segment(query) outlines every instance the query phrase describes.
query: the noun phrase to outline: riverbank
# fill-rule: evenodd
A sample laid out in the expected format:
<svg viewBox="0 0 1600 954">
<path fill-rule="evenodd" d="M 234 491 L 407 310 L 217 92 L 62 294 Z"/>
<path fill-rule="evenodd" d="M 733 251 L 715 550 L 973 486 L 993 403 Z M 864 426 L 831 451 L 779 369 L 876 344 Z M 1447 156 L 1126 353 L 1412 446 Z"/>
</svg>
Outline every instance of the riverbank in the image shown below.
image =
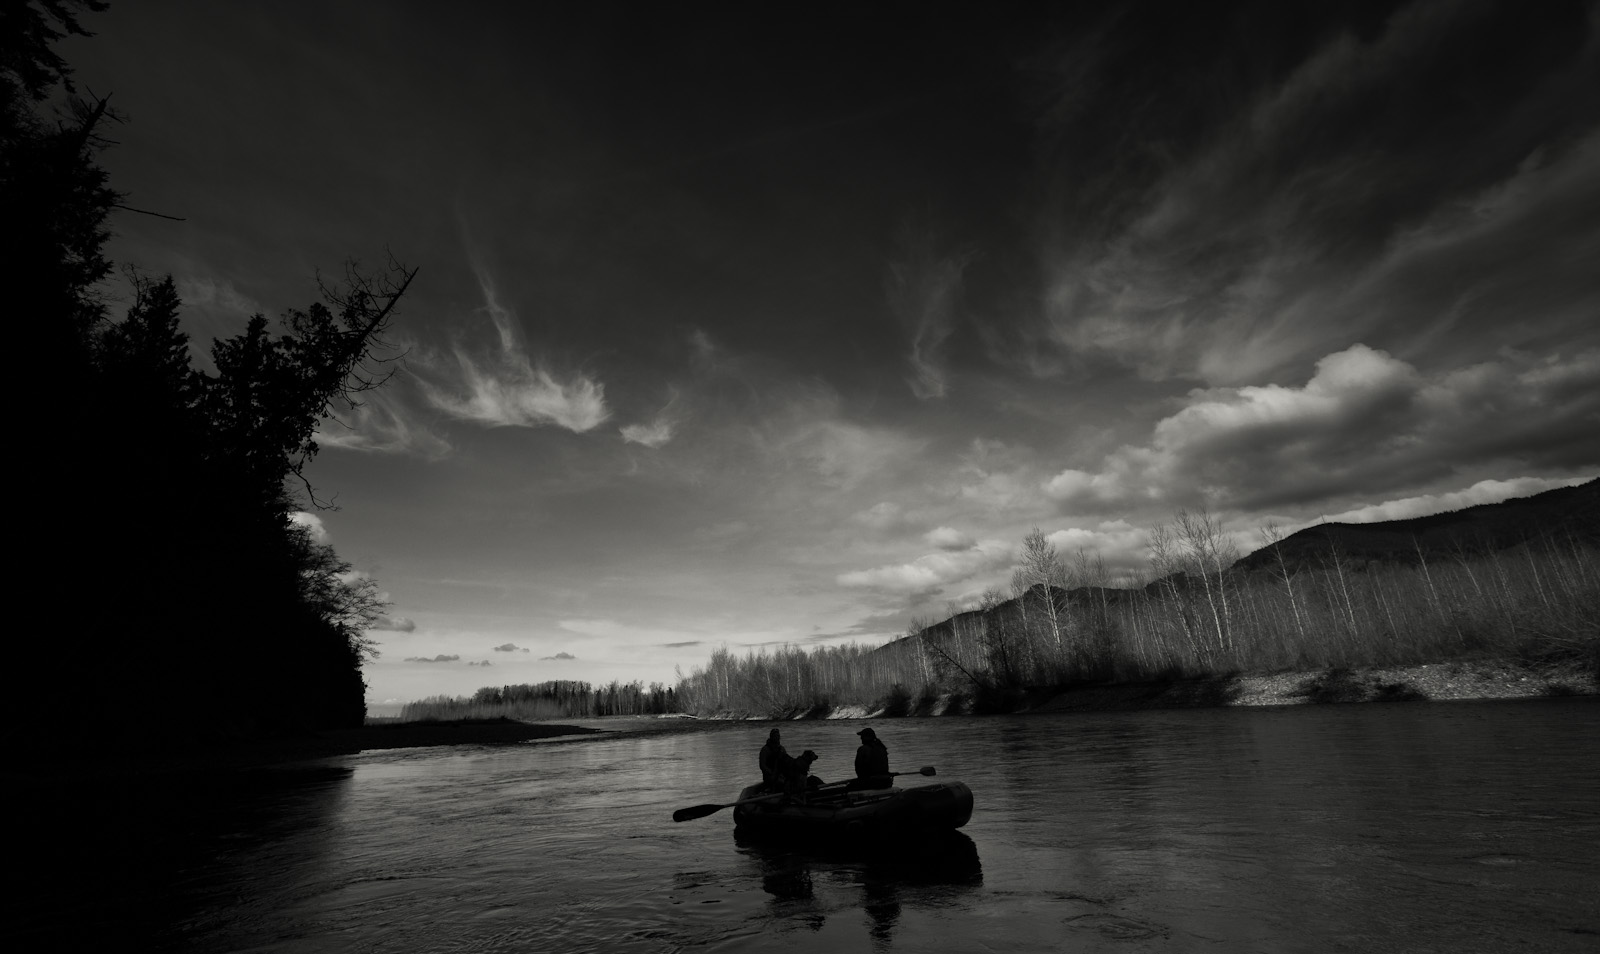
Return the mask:
<svg viewBox="0 0 1600 954">
<path fill-rule="evenodd" d="M 978 712 L 1019 714 L 1082 711 L 1117 711 L 1238 706 L 1281 706 L 1325 703 L 1505 700 L 1600 695 L 1595 671 L 1578 664 L 1529 665 L 1509 659 L 1480 659 L 1416 665 L 1230 674 L 1139 683 L 1089 684 L 1060 688 L 1034 688 L 980 701 L 969 694 L 948 693 L 916 700 L 904 712 L 890 713 L 886 708 L 855 705 L 808 708 L 782 717 L 791 720 L 953 716 Z M 768 715 L 721 711 L 703 718 L 724 720 L 767 719 Z"/>
<path fill-rule="evenodd" d="M 504 718 L 427 722 L 386 722 L 372 723 L 356 728 L 322 731 L 306 737 L 253 744 L 247 747 L 262 756 L 284 755 L 296 760 L 336 755 L 347 755 L 376 750 L 462 744 L 485 745 L 509 744 L 567 736 L 578 736 L 602 733 L 601 729 L 568 724 L 532 723 Z"/>
<path fill-rule="evenodd" d="M 1600 695 L 1594 674 L 1577 665 L 1527 666 L 1508 660 L 1479 660 L 1399 666 L 1240 674 L 1144 685 L 1078 687 L 1049 694 L 1018 711 L 1044 712 L 1151 708 L 1178 708 L 1216 706 L 1280 706 L 1325 703 L 1504 700 Z"/>
<path fill-rule="evenodd" d="M 124 725 L 100 739 L 35 750 L 30 757 L 0 773 L 10 783 L 126 781 L 141 777 L 164 778 L 277 768 L 376 750 L 457 745 L 505 745 L 545 739 L 574 738 L 606 733 L 602 728 L 569 724 L 530 723 L 509 719 L 472 719 L 448 722 L 378 723 L 359 727 L 268 736 L 241 736 L 232 738 L 178 739 L 151 726 L 141 734 Z"/>
</svg>

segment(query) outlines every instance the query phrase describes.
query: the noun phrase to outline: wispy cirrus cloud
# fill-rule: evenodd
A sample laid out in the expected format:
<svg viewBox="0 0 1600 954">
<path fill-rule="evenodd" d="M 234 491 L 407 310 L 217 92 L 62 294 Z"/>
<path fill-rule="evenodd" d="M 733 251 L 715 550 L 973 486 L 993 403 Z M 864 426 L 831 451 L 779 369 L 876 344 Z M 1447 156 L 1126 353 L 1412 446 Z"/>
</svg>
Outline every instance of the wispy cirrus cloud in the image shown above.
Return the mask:
<svg viewBox="0 0 1600 954">
<path fill-rule="evenodd" d="M 675 428 L 672 421 L 659 418 L 647 423 L 626 425 L 619 430 L 625 442 L 636 443 L 652 448 L 658 448 L 671 441 Z"/>
<path fill-rule="evenodd" d="M 364 394 L 358 406 L 342 408 L 335 415 L 320 421 L 313 438 L 319 446 L 359 452 L 410 455 L 438 461 L 451 453 L 452 447 L 448 440 L 427 424 L 401 392 L 411 384 L 407 377 L 398 377 L 377 390 Z"/>
<path fill-rule="evenodd" d="M 1070 366 L 1039 357 L 1041 350 L 1114 361 L 1149 379 L 1191 379 L 1222 387 L 1251 384 L 1362 340 L 1425 368 L 1476 360 L 1495 347 L 1538 348 L 1555 338 L 1599 344 L 1600 272 L 1580 264 L 1600 257 L 1600 232 L 1588 210 L 1600 199 L 1600 140 L 1591 106 L 1594 65 L 1600 56 L 1600 11 L 1569 6 L 1535 29 L 1523 14 L 1493 4 L 1418 1 L 1404 6 L 1370 32 L 1342 28 L 1311 37 L 1312 52 L 1284 75 L 1216 96 L 1183 86 L 1189 69 L 1212 76 L 1219 63 L 1200 52 L 1172 72 L 1147 73 L 1127 88 L 1105 88 L 1098 71 L 1116 72 L 1141 50 L 1120 31 L 1139 29 L 1135 18 L 1106 25 L 1076 84 L 1040 121 L 1054 172 L 1041 248 L 1043 324 L 1009 360 L 1038 371 Z M 1214 52 L 1216 60 L 1255 55 L 1242 36 L 1227 36 Z M 1083 99 L 1084 86 L 1099 86 L 1106 95 Z"/>
<path fill-rule="evenodd" d="M 454 418 L 492 427 L 534 427 L 553 425 L 581 433 L 597 427 L 610 417 L 602 383 L 579 370 L 558 374 L 530 356 L 513 312 L 501 302 L 491 276 L 481 266 L 476 272 L 485 303 L 482 312 L 491 320 L 497 334 L 493 347 L 474 350 L 457 343 L 448 356 L 420 351 L 416 360 L 424 371 L 420 381 L 423 393 L 432 406 Z"/>
<path fill-rule="evenodd" d="M 920 399 L 942 398 L 948 393 L 948 373 L 943 360 L 942 346 L 954 331 L 964 271 L 975 257 L 971 250 L 941 252 L 936 238 L 928 230 L 909 224 L 901 232 L 897 260 L 890 264 L 885 284 L 889 307 L 910 335 L 910 349 L 906 359 L 911 366 L 912 375 L 907 382 L 913 394 Z"/>
<path fill-rule="evenodd" d="M 679 406 L 679 392 L 673 388 L 669 400 L 650 420 L 626 425 L 619 429 L 624 442 L 635 443 L 654 449 L 664 446 L 673 439 L 683 414 Z"/>
</svg>

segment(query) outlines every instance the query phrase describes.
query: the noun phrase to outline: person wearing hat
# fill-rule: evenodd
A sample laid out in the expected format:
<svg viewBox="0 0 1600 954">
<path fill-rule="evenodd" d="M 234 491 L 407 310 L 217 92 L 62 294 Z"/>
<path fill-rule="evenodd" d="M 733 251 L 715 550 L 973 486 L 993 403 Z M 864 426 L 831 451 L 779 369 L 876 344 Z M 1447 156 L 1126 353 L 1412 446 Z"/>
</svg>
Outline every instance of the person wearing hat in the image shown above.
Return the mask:
<svg viewBox="0 0 1600 954">
<path fill-rule="evenodd" d="M 763 787 L 773 791 L 783 790 L 785 783 L 785 773 L 784 768 L 789 758 L 781 744 L 779 730 L 775 727 L 770 733 L 767 742 L 759 752 L 759 764 L 762 775 Z"/>
<path fill-rule="evenodd" d="M 857 731 L 862 743 L 856 751 L 855 762 L 856 779 L 851 788 L 872 788 L 887 787 L 893 783 L 890 774 L 887 748 L 876 736 L 874 729 L 867 727 Z"/>
</svg>

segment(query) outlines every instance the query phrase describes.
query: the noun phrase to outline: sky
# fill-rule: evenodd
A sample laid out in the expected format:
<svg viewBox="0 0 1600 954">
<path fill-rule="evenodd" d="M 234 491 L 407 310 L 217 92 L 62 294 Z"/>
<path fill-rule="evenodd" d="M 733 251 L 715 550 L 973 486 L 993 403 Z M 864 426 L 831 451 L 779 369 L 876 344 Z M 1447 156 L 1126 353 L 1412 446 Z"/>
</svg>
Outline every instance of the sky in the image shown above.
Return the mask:
<svg viewBox="0 0 1600 954">
<path fill-rule="evenodd" d="M 107 95 L 125 118 L 103 162 L 129 205 L 183 220 L 118 212 L 109 255 L 177 281 L 200 365 L 212 339 L 317 299 L 317 279 L 394 258 L 419 271 L 388 336 L 396 377 L 323 428 L 309 478 L 334 506 L 298 518 L 388 594 L 367 694 L 376 705 L 550 679 L 676 681 L 715 651 L 879 643 L 1008 583 L 1026 532 L 1040 528 L 1064 555 L 1095 554 L 1124 581 L 1147 571 L 1146 533 L 1182 509 L 1207 508 L 1249 552 L 1261 525 L 1392 519 L 1499 500 L 1593 479 L 1600 462 L 1600 4 L 1551 2 L 899 4 L 512 4 L 118 2 L 60 48 L 86 90 Z"/>
</svg>

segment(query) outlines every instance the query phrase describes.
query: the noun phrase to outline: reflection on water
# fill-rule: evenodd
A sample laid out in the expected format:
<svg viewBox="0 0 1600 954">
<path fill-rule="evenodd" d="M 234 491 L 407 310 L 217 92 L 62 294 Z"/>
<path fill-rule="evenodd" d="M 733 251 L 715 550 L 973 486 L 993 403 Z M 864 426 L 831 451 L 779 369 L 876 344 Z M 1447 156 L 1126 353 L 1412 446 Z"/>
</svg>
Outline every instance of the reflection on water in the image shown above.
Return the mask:
<svg viewBox="0 0 1600 954">
<path fill-rule="evenodd" d="M 26 945 L 184 951 L 779 952 L 972 950 L 1037 951 L 1593 951 L 1600 924 L 1598 704 L 1580 699 L 1500 704 L 1339 706 L 880 722 L 894 766 L 936 764 L 940 777 L 965 781 L 975 794 L 973 821 L 948 837 L 884 851 L 750 841 L 734 836 L 731 811 L 676 825 L 674 809 L 731 799 L 752 778 L 767 725 L 727 723 L 664 734 L 504 747 L 390 751 L 334 760 L 311 770 L 25 793 L 13 818 L 44 819 L 51 851 L 19 858 L 30 884 L 8 897 L 7 930 Z M 820 751 L 825 778 L 850 762 L 856 723 L 814 722 L 785 727 L 785 744 Z"/>
<path fill-rule="evenodd" d="M 112 936 L 125 948 L 179 948 L 185 938 L 219 929 L 227 932 L 253 904 L 270 904 L 296 888 L 295 874 L 322 870 L 332 862 L 324 834 L 339 823 L 355 770 L 342 763 L 231 773 L 129 774 L 105 776 L 88 785 L 36 780 L 8 791 L 12 822 L 28 829 L 8 858 L 14 871 L 25 872 L 25 885 L 6 892 L 6 935 L 34 947 L 86 950 Z"/>
<path fill-rule="evenodd" d="M 808 929 L 821 929 L 827 918 L 816 903 L 817 884 L 839 886 L 856 897 L 854 906 L 866 914 L 875 950 L 887 950 L 904 905 L 927 907 L 948 906 L 982 883 L 982 868 L 975 842 L 963 832 L 937 833 L 912 840 L 854 845 L 833 842 L 808 846 L 791 839 L 757 838 L 736 831 L 735 844 L 759 875 L 762 889 L 773 898 L 768 909 L 774 922 L 801 921 Z"/>
</svg>

